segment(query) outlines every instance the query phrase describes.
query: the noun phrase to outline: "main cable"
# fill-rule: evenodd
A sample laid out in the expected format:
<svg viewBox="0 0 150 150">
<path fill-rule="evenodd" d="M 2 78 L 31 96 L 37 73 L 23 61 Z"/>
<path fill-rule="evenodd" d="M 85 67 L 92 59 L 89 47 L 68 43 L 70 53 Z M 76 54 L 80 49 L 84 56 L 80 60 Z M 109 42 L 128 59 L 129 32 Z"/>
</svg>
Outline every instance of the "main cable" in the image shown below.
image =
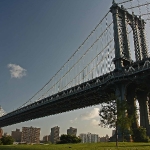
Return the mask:
<svg viewBox="0 0 150 150">
<path fill-rule="evenodd" d="M 25 105 L 29 102 L 40 92 L 50 83 L 53 79 L 64 67 L 74 56 L 80 49 L 85 43 L 89 38 L 95 31 L 98 27 L 100 25 L 110 12 L 109 10 L 106 14 L 100 21 L 97 25 L 91 32 L 88 36 L 78 48 L 64 64 L 55 74 L 53 77 L 52 75 L 52 77 L 41 89 L 37 92 L 26 102 L 18 108 L 16 109 L 19 109 Z"/>
</svg>

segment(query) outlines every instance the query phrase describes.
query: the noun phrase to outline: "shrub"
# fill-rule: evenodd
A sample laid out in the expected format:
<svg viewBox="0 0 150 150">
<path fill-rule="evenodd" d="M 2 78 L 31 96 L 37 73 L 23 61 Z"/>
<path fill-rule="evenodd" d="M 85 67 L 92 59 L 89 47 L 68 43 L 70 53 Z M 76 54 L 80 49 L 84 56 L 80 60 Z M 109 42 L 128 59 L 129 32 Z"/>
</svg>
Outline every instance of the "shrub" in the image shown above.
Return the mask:
<svg viewBox="0 0 150 150">
<path fill-rule="evenodd" d="M 149 138 L 146 134 L 146 129 L 142 127 L 140 127 L 138 128 L 133 130 L 133 138 L 134 142 L 149 142 Z"/>
<path fill-rule="evenodd" d="M 1 141 L 3 145 L 12 145 L 14 141 L 14 139 L 10 136 L 2 136 Z"/>
<path fill-rule="evenodd" d="M 3 144 L 1 140 L 0 141 L 0 145 L 2 145 Z"/>
<path fill-rule="evenodd" d="M 81 141 L 81 139 L 80 138 L 73 135 L 67 135 L 63 134 L 62 136 L 61 134 L 60 141 L 59 140 L 58 144 L 73 143 L 80 143 Z"/>
</svg>

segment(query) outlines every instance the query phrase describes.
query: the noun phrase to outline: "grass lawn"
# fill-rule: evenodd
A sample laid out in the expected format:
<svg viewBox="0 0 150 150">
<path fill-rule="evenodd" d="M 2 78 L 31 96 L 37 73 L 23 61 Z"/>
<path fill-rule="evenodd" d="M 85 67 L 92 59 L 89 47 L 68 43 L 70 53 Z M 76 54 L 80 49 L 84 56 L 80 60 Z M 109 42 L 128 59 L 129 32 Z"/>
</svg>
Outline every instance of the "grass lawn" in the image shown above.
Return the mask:
<svg viewBox="0 0 150 150">
<path fill-rule="evenodd" d="M 115 143 L 102 143 L 102 142 L 100 143 L 83 144 L 62 144 L 54 145 L 56 144 L 44 145 L 12 145 L 10 146 L 0 145 L 0 150 L 70 150 L 68 149 L 73 150 L 117 150 L 115 149 L 120 150 L 150 150 L 150 143 L 119 143 L 118 149 L 115 145 Z"/>
</svg>

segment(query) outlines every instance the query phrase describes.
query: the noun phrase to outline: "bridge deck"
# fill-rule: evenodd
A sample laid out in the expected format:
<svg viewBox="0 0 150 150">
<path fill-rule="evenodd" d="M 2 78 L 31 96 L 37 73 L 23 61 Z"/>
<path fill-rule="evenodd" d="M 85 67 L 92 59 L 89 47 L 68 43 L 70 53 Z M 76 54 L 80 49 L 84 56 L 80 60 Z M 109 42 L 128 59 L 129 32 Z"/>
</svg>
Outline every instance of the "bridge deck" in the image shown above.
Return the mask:
<svg viewBox="0 0 150 150">
<path fill-rule="evenodd" d="M 52 115 L 69 111 L 76 109 L 82 108 L 102 103 L 106 101 L 107 99 L 108 94 L 114 92 L 114 88 L 115 84 L 121 82 L 121 83 L 126 82 L 136 82 L 136 84 L 141 84 L 143 81 L 142 77 L 143 78 L 147 79 L 144 81 L 150 81 L 150 58 L 144 61 L 134 63 L 130 66 L 125 68 L 122 72 L 114 71 L 84 83 L 61 92 L 43 99 L 19 109 L 9 113 L 4 116 L 0 117 L 0 127 L 2 127 L 25 121 L 34 119 L 47 116 Z"/>
</svg>

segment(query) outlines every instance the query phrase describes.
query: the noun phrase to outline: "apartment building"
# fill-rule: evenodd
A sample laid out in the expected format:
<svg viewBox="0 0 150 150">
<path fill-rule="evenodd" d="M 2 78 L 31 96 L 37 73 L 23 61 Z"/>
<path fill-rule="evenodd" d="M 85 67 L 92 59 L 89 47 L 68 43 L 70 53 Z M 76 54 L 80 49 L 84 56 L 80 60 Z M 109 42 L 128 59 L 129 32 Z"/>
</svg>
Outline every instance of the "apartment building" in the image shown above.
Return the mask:
<svg viewBox="0 0 150 150">
<path fill-rule="evenodd" d="M 22 127 L 22 133 L 21 142 L 32 143 L 40 143 L 40 128 L 36 128 L 31 126 L 32 127 Z"/>
<path fill-rule="evenodd" d="M 56 143 L 60 140 L 59 136 L 60 130 L 59 132 L 60 128 L 61 127 L 56 126 L 52 128 L 51 129 L 51 141 L 52 143 Z"/>
<path fill-rule="evenodd" d="M 51 140 L 51 135 L 47 135 L 43 136 L 43 142 L 50 142 Z"/>
<path fill-rule="evenodd" d="M 20 129 L 16 129 L 16 131 L 12 131 L 11 134 L 11 135 L 15 142 L 21 142 L 22 131 L 21 133 Z"/>
<path fill-rule="evenodd" d="M 84 143 L 97 143 L 99 139 L 97 134 L 87 133 L 89 134 L 83 134 L 83 133 L 78 136 L 81 138 L 81 142 Z"/>
<path fill-rule="evenodd" d="M 67 135 L 75 135 L 76 137 L 77 132 L 77 128 L 69 127 L 71 128 L 67 129 Z"/>
</svg>

